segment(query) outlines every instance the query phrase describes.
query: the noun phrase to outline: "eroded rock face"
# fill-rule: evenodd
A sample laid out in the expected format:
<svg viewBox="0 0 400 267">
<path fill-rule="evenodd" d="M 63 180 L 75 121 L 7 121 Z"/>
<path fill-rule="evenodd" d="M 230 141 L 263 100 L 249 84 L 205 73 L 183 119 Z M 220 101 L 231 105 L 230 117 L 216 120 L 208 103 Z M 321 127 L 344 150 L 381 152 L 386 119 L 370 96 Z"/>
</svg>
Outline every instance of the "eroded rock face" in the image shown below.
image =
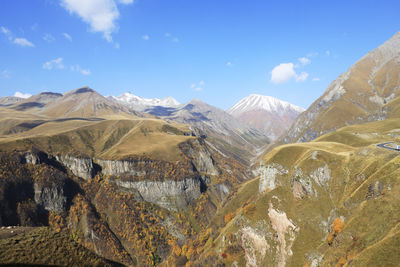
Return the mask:
<svg viewBox="0 0 400 267">
<path fill-rule="evenodd" d="M 382 193 L 384 186 L 384 184 L 378 181 L 371 183 L 368 187 L 368 191 L 366 197 L 366 199 L 376 198 L 380 196 Z"/>
<path fill-rule="evenodd" d="M 246 267 L 257 267 L 261 263 L 264 258 L 267 251 L 270 247 L 265 238 L 265 236 L 258 233 L 252 228 L 246 225 L 241 231 L 241 245 L 245 251 Z"/>
<path fill-rule="evenodd" d="M 200 197 L 203 185 L 201 179 L 190 178 L 186 178 L 178 181 L 173 180 L 157 181 L 150 181 L 146 180 L 142 181 L 125 181 L 115 180 L 114 182 L 123 190 L 130 190 L 134 189 L 137 190 L 143 200 L 156 204 L 169 210 L 175 210 L 173 211 L 184 209 L 193 201 Z"/>
<path fill-rule="evenodd" d="M 278 175 L 287 174 L 287 170 L 286 170 L 281 166 L 277 164 L 271 164 L 266 166 L 262 165 L 260 167 L 256 172 L 257 175 L 260 175 L 259 182 L 259 193 L 263 193 L 267 190 L 272 190 L 276 188 L 277 184 L 277 183 L 276 179 Z"/>
<path fill-rule="evenodd" d="M 25 162 L 25 163 L 37 165 L 35 164 L 39 164 L 43 161 L 39 158 L 41 157 L 36 153 L 30 152 L 26 152 L 28 153 L 25 153 L 22 157 Z"/>
<path fill-rule="evenodd" d="M 327 186 L 331 178 L 331 172 L 328 166 L 326 165 L 322 166 L 324 167 L 320 167 L 314 171 L 310 174 L 310 177 L 321 186 Z"/>
<path fill-rule="evenodd" d="M 69 169 L 71 170 L 73 174 L 86 180 L 92 179 L 94 177 L 95 173 L 94 165 L 93 164 L 93 160 L 89 158 L 76 158 L 72 156 L 68 155 L 58 155 L 57 154 L 56 159 Z"/>
<path fill-rule="evenodd" d="M 55 184 L 45 185 L 41 185 L 35 182 L 34 187 L 34 199 L 36 203 L 44 208 L 45 210 L 50 211 L 60 212 L 65 210 L 67 202 L 67 197 L 65 196 L 63 187 L 58 186 Z"/>
<path fill-rule="evenodd" d="M 277 267 L 284 267 L 288 258 L 293 255 L 291 248 L 296 237 L 296 233 L 299 229 L 287 216 L 285 212 L 274 209 L 272 203 L 270 203 L 268 213 L 271 223 L 273 229 L 276 233 L 279 244 L 278 253 L 278 262 Z"/>
<path fill-rule="evenodd" d="M 126 174 L 134 176 L 142 176 L 146 175 L 146 171 L 140 169 L 139 165 L 137 161 L 119 160 L 97 160 L 96 162 L 100 165 L 102 169 L 102 173 L 106 175 L 111 175 Z"/>
<path fill-rule="evenodd" d="M 198 140 L 194 140 L 194 141 L 186 143 L 181 144 L 181 148 L 184 153 L 190 158 L 192 163 L 196 169 L 196 171 L 200 173 L 204 173 L 208 175 L 218 175 L 219 173 L 217 169 L 215 168 L 213 160 L 210 153 L 203 143 Z"/>
</svg>

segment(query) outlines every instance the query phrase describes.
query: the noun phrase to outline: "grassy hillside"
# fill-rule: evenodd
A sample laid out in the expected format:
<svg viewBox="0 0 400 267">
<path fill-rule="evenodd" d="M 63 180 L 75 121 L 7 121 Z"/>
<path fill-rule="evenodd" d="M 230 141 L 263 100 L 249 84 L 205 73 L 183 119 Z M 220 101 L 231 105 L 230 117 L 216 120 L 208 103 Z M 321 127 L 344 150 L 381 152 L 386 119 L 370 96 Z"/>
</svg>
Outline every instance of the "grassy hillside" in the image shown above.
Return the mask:
<svg viewBox="0 0 400 267">
<path fill-rule="evenodd" d="M 341 128 L 336 132 L 324 135 L 312 142 L 279 146 L 264 156 L 263 163 L 259 169 L 259 177 L 242 185 L 225 206 L 217 212 L 213 223 L 219 227 L 216 235 L 207 242 L 201 257 L 196 261 L 202 263 L 208 257 L 212 256 L 229 266 L 311 266 L 398 266 L 400 251 L 400 183 L 398 179 L 400 162 L 399 152 L 376 147 L 376 143 L 398 140 L 400 123 L 393 119 Z"/>
<path fill-rule="evenodd" d="M 322 135 L 336 130 L 344 126 L 385 119 L 391 117 L 393 112 L 399 114 L 397 104 L 393 105 L 394 109 L 387 109 L 390 102 L 399 102 L 399 96 L 398 89 L 400 82 L 400 78 L 398 74 L 400 69 L 399 56 L 400 33 L 397 33 L 389 40 L 377 48 L 368 53 L 330 84 L 322 96 L 315 101 L 308 109 L 299 116 L 288 131 L 279 138 L 271 147 L 287 143 L 302 142 L 310 141 Z"/>
<path fill-rule="evenodd" d="M 11 264 L 27 266 L 45 266 L 49 265 L 54 266 L 122 266 L 122 265 L 105 259 L 88 250 L 88 249 L 75 242 L 69 232 L 65 231 L 55 231 L 48 227 L 32 228 L 20 227 L 9 229 L 1 229 L 0 232 L 4 235 L 0 235 L 0 261 L 2 264 Z M 16 235 L 6 236 L 6 232 L 18 233 Z"/>
<path fill-rule="evenodd" d="M 69 154 L 110 159 L 124 158 L 135 155 L 144 156 L 156 159 L 164 159 L 177 160 L 181 155 L 177 144 L 187 141 L 193 137 L 183 135 L 189 132 L 186 126 L 155 119 L 143 119 L 131 117 L 115 116 L 108 116 L 101 118 L 85 118 L 51 119 L 28 114 L 24 112 L 12 113 L 8 110 L 4 109 L 0 111 L 4 116 L 0 121 L 2 132 L 0 136 L 0 147 L 1 151 L 20 150 L 28 150 L 33 146 L 49 153 Z"/>
</svg>

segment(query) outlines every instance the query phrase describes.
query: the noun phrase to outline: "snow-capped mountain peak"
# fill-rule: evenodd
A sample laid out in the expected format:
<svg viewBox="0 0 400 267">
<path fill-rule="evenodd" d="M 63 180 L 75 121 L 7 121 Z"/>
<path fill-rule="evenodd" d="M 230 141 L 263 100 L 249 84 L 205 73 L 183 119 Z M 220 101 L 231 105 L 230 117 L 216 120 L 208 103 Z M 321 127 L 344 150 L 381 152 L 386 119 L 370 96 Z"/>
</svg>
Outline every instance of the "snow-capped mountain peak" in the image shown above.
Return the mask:
<svg viewBox="0 0 400 267">
<path fill-rule="evenodd" d="M 241 113 L 253 110 L 265 110 L 269 112 L 278 113 L 284 112 L 288 110 L 292 110 L 300 113 L 304 111 L 304 109 L 300 107 L 294 105 L 288 102 L 280 100 L 276 98 L 269 96 L 265 96 L 256 94 L 252 94 L 246 97 L 241 100 L 231 108 L 226 111 L 233 115 L 238 115 Z"/>
<path fill-rule="evenodd" d="M 138 110 L 142 110 L 148 107 L 154 106 L 173 107 L 180 105 L 180 104 L 177 100 L 172 97 L 171 96 L 159 99 L 160 98 L 145 98 L 138 96 L 135 95 L 129 92 L 127 92 L 117 97 L 113 97 L 113 99 L 117 100 L 117 101 L 129 106 L 134 109 Z"/>
<path fill-rule="evenodd" d="M 230 114 L 246 124 L 260 131 L 266 135 L 272 140 L 276 138 L 288 129 L 291 124 L 304 109 L 289 103 L 270 96 L 267 96 L 252 94 L 242 100 L 226 111 Z"/>
</svg>

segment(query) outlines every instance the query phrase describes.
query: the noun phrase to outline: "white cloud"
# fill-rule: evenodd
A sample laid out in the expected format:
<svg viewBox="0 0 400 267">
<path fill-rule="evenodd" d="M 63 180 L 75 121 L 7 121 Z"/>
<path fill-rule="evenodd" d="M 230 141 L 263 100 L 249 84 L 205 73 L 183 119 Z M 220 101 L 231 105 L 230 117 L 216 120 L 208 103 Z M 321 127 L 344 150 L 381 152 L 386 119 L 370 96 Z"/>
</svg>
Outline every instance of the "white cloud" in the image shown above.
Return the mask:
<svg viewBox="0 0 400 267">
<path fill-rule="evenodd" d="M 62 35 L 63 35 L 66 40 L 67 38 L 67 40 L 72 42 L 72 37 L 67 33 L 62 33 Z"/>
<path fill-rule="evenodd" d="M 144 35 L 143 34 L 142 39 L 146 41 L 150 39 L 150 36 L 148 35 Z"/>
<path fill-rule="evenodd" d="M 296 77 L 296 72 L 295 72 L 293 63 L 282 63 L 277 66 L 271 71 L 271 81 L 276 84 L 283 83 L 288 81 L 291 79 Z"/>
<path fill-rule="evenodd" d="M 228 61 L 226 64 L 227 67 L 232 67 L 232 65 L 233 65 L 231 61 Z"/>
<path fill-rule="evenodd" d="M 1 70 L 0 76 L 3 78 L 10 78 L 10 74 L 12 74 L 6 69 L 2 71 Z"/>
<path fill-rule="evenodd" d="M 43 40 L 44 40 L 48 42 L 52 42 L 56 40 L 55 39 L 51 34 L 47 33 L 45 35 L 44 33 Z"/>
<path fill-rule="evenodd" d="M 311 62 L 312 61 L 308 58 L 306 57 L 302 57 L 298 59 L 300 63 L 304 66 L 310 64 Z"/>
<path fill-rule="evenodd" d="M 71 14 L 77 14 L 82 20 L 90 25 L 91 31 L 96 32 L 102 32 L 104 37 L 108 42 L 112 42 L 112 38 L 111 34 L 116 31 L 117 31 L 118 27 L 116 21 L 119 17 L 119 13 L 116 2 L 113 0 L 84 0 L 86 1 L 78 0 L 61 0 L 61 5 Z M 118 0 L 117 2 L 121 4 L 132 4 L 134 0 Z"/>
<path fill-rule="evenodd" d="M 330 50 L 326 50 L 325 53 L 327 56 L 330 56 L 331 53 Z"/>
<path fill-rule="evenodd" d="M 195 90 L 196 91 L 202 91 L 204 89 L 205 83 L 202 79 L 201 81 L 200 81 L 197 83 L 192 83 L 190 87 L 190 88 Z"/>
<path fill-rule="evenodd" d="M 54 68 L 63 69 L 64 67 L 63 63 L 63 59 L 64 58 L 60 57 L 59 58 L 45 62 L 42 66 L 42 68 L 48 70 L 52 70 Z"/>
<path fill-rule="evenodd" d="M 8 35 L 12 34 L 11 33 L 11 31 L 7 28 L 3 26 L 0 26 L 0 30 L 3 34 Z"/>
<path fill-rule="evenodd" d="M 303 72 L 298 75 L 296 75 L 296 82 L 302 82 L 306 80 L 307 80 L 307 79 L 309 75 L 307 72 Z"/>
<path fill-rule="evenodd" d="M 316 78 L 318 77 L 314 78 L 311 80 L 314 82 L 320 81 L 320 78 Z"/>
<path fill-rule="evenodd" d="M 271 82 L 278 84 L 282 83 L 287 82 L 292 79 L 295 79 L 297 83 L 298 82 L 304 81 L 308 78 L 308 74 L 307 72 L 303 72 L 299 74 L 296 73 L 295 69 L 295 65 L 292 63 L 282 63 L 272 69 L 271 74 Z"/>
<path fill-rule="evenodd" d="M 311 52 L 309 53 L 308 53 L 306 57 L 311 58 L 318 56 L 320 54 L 317 52 Z"/>
<path fill-rule="evenodd" d="M 14 38 L 12 32 L 7 28 L 3 26 L 0 26 L 0 32 L 6 36 L 7 36 L 9 41 L 11 41 L 15 44 L 25 47 L 34 47 L 34 44 L 26 39 L 24 38 Z"/>
<path fill-rule="evenodd" d="M 24 38 L 15 38 L 13 42 L 15 44 L 25 47 L 34 47 L 34 44 L 26 39 Z"/>
<path fill-rule="evenodd" d="M 75 71 L 81 73 L 81 74 L 86 76 L 91 74 L 91 73 L 90 69 L 84 69 L 79 66 L 81 65 L 77 65 L 75 66 L 71 66 L 71 71 Z"/>
<path fill-rule="evenodd" d="M 167 32 L 163 35 L 168 39 L 172 41 L 171 42 L 179 43 L 178 42 L 180 41 L 179 38 L 178 38 Z"/>
<path fill-rule="evenodd" d="M 124 4 L 131 4 L 135 1 L 133 0 L 118 0 L 119 3 Z"/>
<path fill-rule="evenodd" d="M 26 94 L 16 91 L 18 92 L 15 92 L 14 96 L 16 97 L 25 98 L 25 99 L 31 97 L 32 95 L 28 93 L 24 93 Z"/>
</svg>

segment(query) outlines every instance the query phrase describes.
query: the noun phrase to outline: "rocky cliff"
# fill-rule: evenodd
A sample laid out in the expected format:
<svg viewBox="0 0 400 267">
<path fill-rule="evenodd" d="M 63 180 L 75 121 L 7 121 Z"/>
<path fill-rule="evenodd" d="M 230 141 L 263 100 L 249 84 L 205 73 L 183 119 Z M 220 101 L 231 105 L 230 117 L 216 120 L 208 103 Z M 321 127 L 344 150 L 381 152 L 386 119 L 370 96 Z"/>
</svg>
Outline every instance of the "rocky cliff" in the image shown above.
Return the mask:
<svg viewBox="0 0 400 267">
<path fill-rule="evenodd" d="M 179 181 L 170 180 L 162 181 L 140 181 L 136 182 L 130 181 L 120 181 L 116 180 L 114 181 L 121 191 L 125 192 L 129 192 L 136 196 L 138 200 L 142 200 L 156 204 L 166 209 L 175 211 L 187 208 L 190 203 L 199 198 L 201 194 L 206 188 L 206 186 L 200 178 L 186 178 Z M 137 190 L 138 194 L 131 191 Z"/>
</svg>

